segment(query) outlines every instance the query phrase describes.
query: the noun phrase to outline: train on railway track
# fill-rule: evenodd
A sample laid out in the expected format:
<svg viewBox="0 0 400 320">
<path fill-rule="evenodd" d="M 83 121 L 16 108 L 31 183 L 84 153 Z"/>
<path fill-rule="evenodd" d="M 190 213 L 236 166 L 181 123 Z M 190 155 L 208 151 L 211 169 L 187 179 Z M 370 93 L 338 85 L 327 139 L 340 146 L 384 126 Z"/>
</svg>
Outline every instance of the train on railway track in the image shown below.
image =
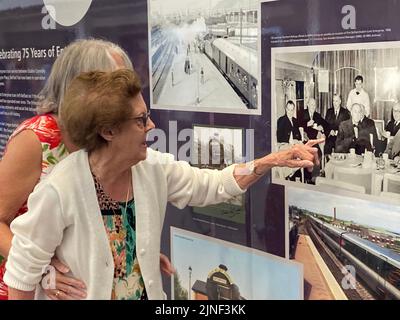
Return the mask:
<svg viewBox="0 0 400 320">
<path fill-rule="evenodd" d="M 257 90 L 258 59 L 256 54 L 252 49 L 237 45 L 224 38 L 217 38 L 213 39 L 208 39 L 204 40 L 204 52 L 207 56 L 221 72 L 245 103 L 249 109 L 256 109 L 258 97 Z"/>
<path fill-rule="evenodd" d="M 361 278 L 362 280 L 375 296 L 382 299 L 400 299 L 400 254 L 392 250 L 380 246 L 370 241 L 349 232 L 336 227 L 311 215 L 306 216 L 312 228 L 322 241 L 332 250 L 334 254 L 346 264 L 354 266 L 356 271 L 356 279 Z"/>
</svg>

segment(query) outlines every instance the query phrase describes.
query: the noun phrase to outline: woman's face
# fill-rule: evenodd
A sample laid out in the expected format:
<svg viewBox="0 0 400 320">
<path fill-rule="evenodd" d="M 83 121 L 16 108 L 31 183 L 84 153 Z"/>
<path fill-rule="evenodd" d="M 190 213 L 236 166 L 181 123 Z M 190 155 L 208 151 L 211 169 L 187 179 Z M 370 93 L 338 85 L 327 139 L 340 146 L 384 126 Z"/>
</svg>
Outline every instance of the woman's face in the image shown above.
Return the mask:
<svg viewBox="0 0 400 320">
<path fill-rule="evenodd" d="M 118 147 L 116 149 L 126 153 L 133 165 L 141 161 L 146 159 L 147 153 L 147 142 L 146 144 L 147 133 L 155 127 L 155 126 L 151 119 L 147 117 L 147 122 L 144 126 L 143 116 L 147 115 L 147 107 L 141 94 L 139 94 L 131 100 L 132 116 L 123 124 L 112 142 Z"/>
</svg>

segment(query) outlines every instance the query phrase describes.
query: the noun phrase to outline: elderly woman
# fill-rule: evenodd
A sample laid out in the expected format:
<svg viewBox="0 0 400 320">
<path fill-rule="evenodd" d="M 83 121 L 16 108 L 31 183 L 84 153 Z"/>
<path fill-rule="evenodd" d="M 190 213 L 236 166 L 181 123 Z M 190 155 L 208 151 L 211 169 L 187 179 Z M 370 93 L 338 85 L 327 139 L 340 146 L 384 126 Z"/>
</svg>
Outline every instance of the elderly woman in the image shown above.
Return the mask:
<svg viewBox="0 0 400 320">
<path fill-rule="evenodd" d="M 111 71 L 120 68 L 132 68 L 132 64 L 124 51 L 116 45 L 110 42 L 95 39 L 76 41 L 65 48 L 53 65 L 48 79 L 39 96 L 44 97 L 39 102 L 37 110 L 38 115 L 24 121 L 14 132 L 9 139 L 4 156 L 0 163 L 0 255 L 6 258 L 11 247 L 12 233 L 9 226 L 15 217 L 23 214 L 27 211 L 26 204 L 27 199 L 37 183 L 47 175 L 53 169 L 54 165 L 67 156 L 69 151 L 73 151 L 77 149 L 61 131 L 58 124 L 59 107 L 64 97 L 65 91 L 71 80 L 83 72 L 93 70 Z M 49 297 L 54 299 L 65 298 L 78 298 L 85 295 L 84 291 L 75 290 L 84 288 L 84 284 L 73 279 L 64 277 L 58 273 L 57 278 L 57 287 L 61 289 L 62 296 L 56 295 L 56 290 L 47 291 Z M 5 261 L 0 267 L 0 299 L 7 299 L 7 288 L 3 281 L 3 275 L 5 271 Z M 61 271 L 68 269 L 54 261 L 54 265 Z"/>
<path fill-rule="evenodd" d="M 313 141 L 305 145 L 297 145 L 288 150 L 268 155 L 249 164 L 232 165 L 222 170 L 197 169 L 182 161 L 175 161 L 171 155 L 161 153 L 147 148 L 146 135 L 154 126 L 140 92 L 141 88 L 138 77 L 134 71 L 123 69 L 111 72 L 91 72 L 83 74 L 73 81 L 67 92 L 61 110 L 62 124 L 74 144 L 82 148 L 59 163 L 49 176 L 37 186 L 28 201 L 29 213 L 14 220 L 11 226 L 14 236 L 7 264 L 5 280 L 9 287 L 10 299 L 32 299 L 37 288 L 37 298 L 44 298 L 41 289 L 36 286 L 41 279 L 42 272 L 55 252 L 61 261 L 70 267 L 72 276 L 82 279 L 87 286 L 87 299 L 164 299 L 159 263 L 160 239 L 167 201 L 182 209 L 185 205 L 202 206 L 222 202 L 242 193 L 273 166 L 312 167 L 317 160 L 317 150 L 311 146 L 321 141 Z"/>
<path fill-rule="evenodd" d="M 6 258 L 11 247 L 12 233 L 9 226 L 15 217 L 23 214 L 27 211 L 26 200 L 38 182 L 51 172 L 55 164 L 67 156 L 71 152 L 78 149 L 59 128 L 59 107 L 64 97 L 66 89 L 72 80 L 82 72 L 94 70 L 112 71 L 121 68 L 132 69 L 132 63 L 123 49 L 111 42 L 94 39 L 76 41 L 65 48 L 53 65 L 48 80 L 39 95 L 43 97 L 38 106 L 37 115 L 23 122 L 10 137 L 5 154 L 0 164 L 0 255 Z M 51 299 L 77 299 L 85 296 L 84 283 L 75 279 L 63 276 L 59 271 L 56 278 L 56 290 L 49 289 L 45 292 Z M 8 288 L 3 281 L 3 277 L 5 270 L 5 261 L 0 265 L 0 300 L 7 300 Z M 52 264 L 60 271 L 64 273 L 69 269 L 62 265 L 54 258 Z M 169 271 L 169 261 L 162 255 L 164 270 Z"/>
</svg>

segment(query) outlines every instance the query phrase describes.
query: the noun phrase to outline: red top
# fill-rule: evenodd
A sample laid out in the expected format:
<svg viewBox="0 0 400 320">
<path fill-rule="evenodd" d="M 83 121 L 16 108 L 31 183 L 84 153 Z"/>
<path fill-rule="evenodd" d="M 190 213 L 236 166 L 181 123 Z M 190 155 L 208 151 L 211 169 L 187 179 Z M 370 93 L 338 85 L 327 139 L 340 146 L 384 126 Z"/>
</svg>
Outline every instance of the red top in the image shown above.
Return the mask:
<svg viewBox="0 0 400 320">
<path fill-rule="evenodd" d="M 11 141 L 11 139 L 24 130 L 32 130 L 37 136 L 42 146 L 42 173 L 40 179 L 49 173 L 50 173 L 54 166 L 56 164 L 68 155 L 68 153 L 64 145 L 61 141 L 61 132 L 54 117 L 49 114 L 39 115 L 28 119 L 21 123 L 10 137 L 7 144 Z M 3 281 L 3 277 L 5 272 L 5 265 L 6 261 L 4 261 L 0 266 L 0 300 L 7 300 L 8 296 L 8 290 L 6 285 Z M 26 200 L 22 207 L 18 211 L 17 216 L 24 214 L 27 211 Z M 7 152 L 7 146 L 5 152 Z"/>
</svg>

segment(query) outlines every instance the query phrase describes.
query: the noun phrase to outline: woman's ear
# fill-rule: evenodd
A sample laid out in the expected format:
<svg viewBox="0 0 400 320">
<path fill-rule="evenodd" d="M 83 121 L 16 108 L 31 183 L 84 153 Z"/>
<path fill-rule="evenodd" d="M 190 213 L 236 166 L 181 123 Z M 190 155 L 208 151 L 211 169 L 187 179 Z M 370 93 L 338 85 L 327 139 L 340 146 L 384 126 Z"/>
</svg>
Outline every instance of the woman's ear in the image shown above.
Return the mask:
<svg viewBox="0 0 400 320">
<path fill-rule="evenodd" d="M 102 136 L 102 138 L 109 142 L 111 142 L 115 136 L 115 130 L 110 128 L 104 128 L 100 130 L 100 136 Z"/>
</svg>

